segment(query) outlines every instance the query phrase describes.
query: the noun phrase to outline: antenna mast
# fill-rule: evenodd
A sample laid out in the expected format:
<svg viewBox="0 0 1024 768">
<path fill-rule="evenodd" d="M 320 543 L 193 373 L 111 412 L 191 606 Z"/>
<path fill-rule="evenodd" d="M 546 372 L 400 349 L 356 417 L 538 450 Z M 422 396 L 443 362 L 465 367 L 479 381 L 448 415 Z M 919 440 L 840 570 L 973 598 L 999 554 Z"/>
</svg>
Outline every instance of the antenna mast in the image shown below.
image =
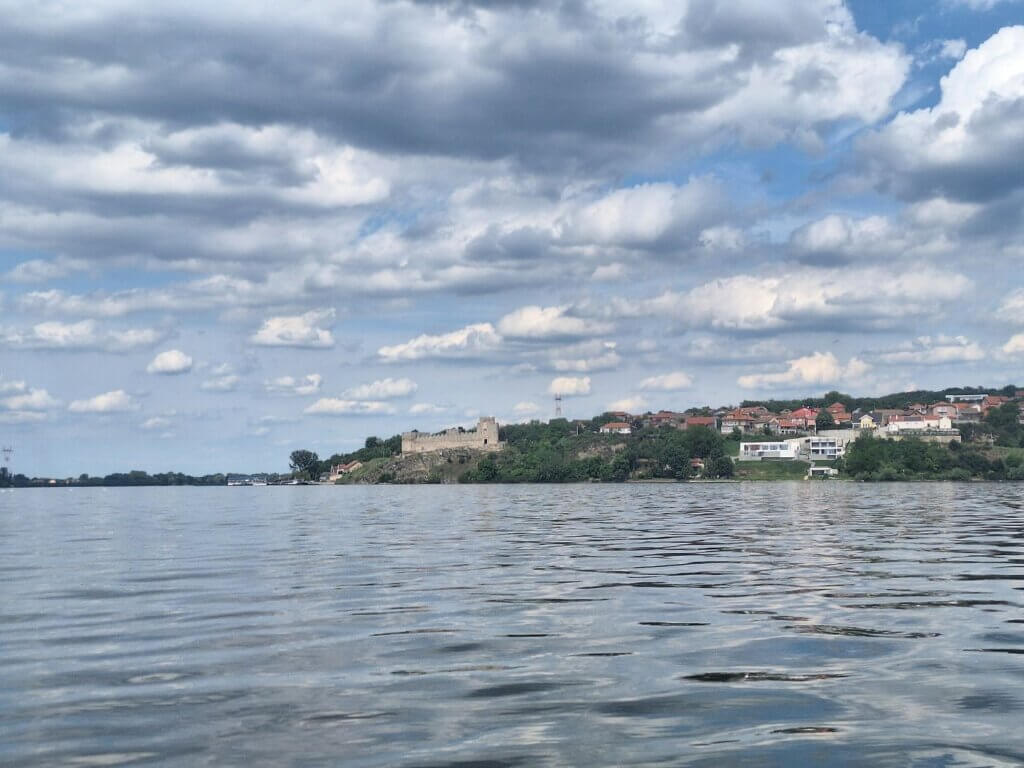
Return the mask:
<svg viewBox="0 0 1024 768">
<path fill-rule="evenodd" d="M 562 414 L 562 410 L 561 406 L 562 400 L 562 394 L 554 394 L 555 408 L 555 418 L 561 418 Z"/>
</svg>

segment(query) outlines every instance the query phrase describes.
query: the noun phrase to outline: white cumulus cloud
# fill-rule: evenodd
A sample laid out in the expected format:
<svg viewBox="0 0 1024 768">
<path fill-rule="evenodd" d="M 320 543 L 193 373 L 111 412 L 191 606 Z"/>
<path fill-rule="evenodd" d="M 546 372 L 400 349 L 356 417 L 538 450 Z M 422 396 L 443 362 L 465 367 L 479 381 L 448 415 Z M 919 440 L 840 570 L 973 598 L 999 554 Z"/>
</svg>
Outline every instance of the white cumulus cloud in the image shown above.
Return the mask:
<svg viewBox="0 0 1024 768">
<path fill-rule="evenodd" d="M 68 410 L 77 413 L 104 413 L 125 412 L 138 410 L 139 406 L 131 395 L 120 389 L 93 396 L 95 397 L 79 400 L 75 400 L 70 403 Z"/>
<path fill-rule="evenodd" d="M 42 421 L 48 418 L 51 410 L 61 405 L 59 401 L 52 397 L 46 390 L 29 386 L 26 382 L 21 380 L 5 381 L 0 380 L 0 415 L 0 423 L 11 424 L 21 424 Z"/>
<path fill-rule="evenodd" d="M 163 333 L 154 329 L 141 328 L 131 329 L 101 329 L 93 319 L 71 323 L 49 321 L 36 324 L 27 329 L 0 328 L 0 343 L 16 348 L 62 350 L 96 350 L 114 352 L 125 352 L 154 345 L 164 337 Z"/>
<path fill-rule="evenodd" d="M 165 375 L 178 375 L 191 371 L 193 364 L 192 357 L 177 349 L 173 349 L 159 353 L 146 367 L 147 373 Z"/>
<path fill-rule="evenodd" d="M 307 396 L 319 393 L 322 384 L 323 378 L 319 373 L 313 373 L 302 377 L 284 376 L 264 381 L 265 390 L 270 393 L 299 396 Z"/>
<path fill-rule="evenodd" d="M 364 415 L 391 415 L 397 412 L 395 408 L 386 402 L 374 401 L 362 401 L 334 398 L 322 398 L 305 409 L 304 413 L 312 415 L 341 416 Z"/>
<path fill-rule="evenodd" d="M 207 392 L 226 393 L 235 391 L 241 379 L 239 375 L 232 373 L 226 373 L 204 380 L 200 385 L 200 389 Z"/>
<path fill-rule="evenodd" d="M 558 377 L 552 380 L 548 388 L 549 393 L 555 395 L 560 395 L 568 397 L 589 395 L 591 391 L 591 377 Z"/>
<path fill-rule="evenodd" d="M 42 282 L 63 279 L 75 272 L 89 270 L 89 262 L 83 259 L 72 259 L 64 257 L 59 257 L 52 260 L 33 259 L 19 263 L 4 276 L 8 281 L 20 283 Z"/>
<path fill-rule="evenodd" d="M 676 240 L 686 237 L 696 238 L 697 233 L 722 215 L 726 207 L 726 197 L 722 184 L 711 178 L 698 176 L 680 187 L 672 183 L 648 183 L 617 190 L 569 215 L 560 226 L 562 238 L 581 242 L 638 247 L 650 246 L 666 240 Z"/>
<path fill-rule="evenodd" d="M 889 364 L 940 365 L 961 362 L 970 362 L 982 360 L 987 356 L 979 344 L 963 336 L 939 336 L 922 336 L 904 344 L 899 348 L 881 353 L 878 359 Z"/>
<path fill-rule="evenodd" d="M 544 339 L 581 337 L 605 333 L 611 330 L 610 324 L 571 316 L 566 314 L 567 307 L 554 307 L 524 306 L 502 317 L 497 326 L 498 333 L 507 338 L 520 339 Z"/>
<path fill-rule="evenodd" d="M 863 377 L 870 369 L 869 365 L 855 357 L 850 359 L 846 365 L 841 364 L 833 353 L 814 352 L 813 354 L 787 361 L 787 369 L 780 372 L 759 373 L 740 376 L 737 381 L 743 389 L 785 388 L 806 385 L 824 385 L 842 382 L 854 382 Z"/>
<path fill-rule="evenodd" d="M 344 397 L 354 400 L 386 400 L 411 396 L 418 388 L 416 382 L 408 378 L 393 379 L 389 377 L 351 388 L 342 393 Z"/>
<path fill-rule="evenodd" d="M 416 403 L 411 405 L 408 412 L 413 415 L 433 415 L 446 413 L 452 409 L 447 407 L 429 403 Z"/>
<path fill-rule="evenodd" d="M 616 281 L 625 278 L 626 270 L 624 265 L 614 261 L 613 263 L 597 266 L 591 275 L 591 279 L 596 282 Z"/>
<path fill-rule="evenodd" d="M 44 411 L 59 406 L 60 402 L 54 398 L 44 389 L 23 387 L 21 390 L 11 389 L 20 393 L 0 399 L 0 403 L 5 409 L 13 411 Z"/>
<path fill-rule="evenodd" d="M 962 299 L 974 286 L 966 275 L 921 264 L 897 272 L 881 267 L 807 268 L 761 276 L 742 274 L 716 279 L 684 292 L 668 291 L 649 299 L 613 299 L 600 305 L 587 305 L 588 311 L 605 313 L 615 317 L 663 316 L 678 320 L 688 327 L 732 331 L 760 331 L 806 326 L 818 328 L 826 321 L 843 321 L 845 325 L 856 323 L 863 327 L 888 328 L 908 318 L 933 315 L 948 309 L 951 303 Z"/>
<path fill-rule="evenodd" d="M 1004 355 L 1011 356 L 1017 356 L 1024 355 L 1024 334 L 1014 334 L 1001 348 L 1001 350 Z"/>
<path fill-rule="evenodd" d="M 687 389 L 692 386 L 693 382 L 692 378 L 686 373 L 682 371 L 677 371 L 645 378 L 640 382 L 639 387 L 642 390 L 665 391 L 675 391 Z"/>
<path fill-rule="evenodd" d="M 332 309 L 309 311 L 301 315 L 287 316 L 278 316 L 267 318 L 260 329 L 250 337 L 251 343 L 261 346 L 273 346 L 324 349 L 333 347 L 335 343 L 332 331 L 318 326 L 331 323 L 335 317 L 335 311 Z"/>
<path fill-rule="evenodd" d="M 430 358 L 471 358 L 483 356 L 494 351 L 501 343 L 502 339 L 491 323 L 477 323 L 446 334 L 435 335 L 423 334 L 405 343 L 389 346 L 383 346 L 378 349 L 378 356 L 387 362 L 409 361 Z"/>
<path fill-rule="evenodd" d="M 1002 320 L 1015 325 L 1024 325 L 1024 289 L 1017 289 L 1009 294 L 1004 298 L 996 312 L 997 316 Z"/>
<path fill-rule="evenodd" d="M 968 51 L 940 82 L 941 96 L 934 106 L 898 114 L 886 127 L 861 141 L 861 150 L 882 183 L 909 199 L 946 198 L 961 200 L 981 200 L 992 199 L 1024 186 L 1019 167 L 1007 165 L 1011 158 L 1019 158 L 1024 151 L 1024 111 L 1020 107 L 1024 94 L 1024 25 L 1003 27 L 976 48 Z"/>
</svg>

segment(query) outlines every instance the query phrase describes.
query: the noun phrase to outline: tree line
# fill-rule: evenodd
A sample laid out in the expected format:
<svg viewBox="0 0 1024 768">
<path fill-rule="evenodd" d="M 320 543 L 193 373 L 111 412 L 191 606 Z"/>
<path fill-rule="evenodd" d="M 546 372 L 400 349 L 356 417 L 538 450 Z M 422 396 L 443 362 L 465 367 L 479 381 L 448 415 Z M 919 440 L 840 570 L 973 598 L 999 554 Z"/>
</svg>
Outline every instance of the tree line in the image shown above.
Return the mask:
<svg viewBox="0 0 1024 768">
<path fill-rule="evenodd" d="M 61 479 L 55 483 L 65 487 L 86 487 L 153 486 L 181 486 L 190 485 L 209 486 L 226 485 L 227 476 L 221 473 L 198 476 L 175 472 L 158 473 L 152 474 L 139 470 L 134 471 L 114 473 L 102 476 L 91 476 L 83 473 L 76 478 Z M 47 487 L 53 484 L 48 478 L 30 478 L 23 474 L 9 474 L 6 469 L 0 469 L 0 487 Z"/>
<path fill-rule="evenodd" d="M 775 413 L 785 410 L 795 410 L 803 406 L 818 408 L 825 408 L 836 402 L 843 404 L 849 412 L 858 409 L 864 412 L 879 409 L 901 409 L 912 403 L 928 404 L 939 401 L 945 401 L 947 395 L 962 394 L 998 394 L 1012 398 L 1020 388 L 1013 384 L 998 388 L 966 387 L 947 388 L 942 390 L 917 390 L 891 394 L 875 397 L 857 397 L 834 390 L 826 393 L 820 398 L 805 398 L 797 400 L 743 400 L 741 407 L 751 407 L 760 405 Z"/>
<path fill-rule="evenodd" d="M 362 448 L 350 453 L 332 454 L 329 458 L 321 460 L 316 452 L 303 449 L 293 451 L 289 458 L 289 467 L 295 477 L 312 481 L 330 472 L 332 466 L 358 461 L 365 462 L 378 458 L 387 458 L 401 454 L 401 435 L 395 435 L 389 438 L 383 439 L 375 436 L 367 437 Z"/>
<path fill-rule="evenodd" d="M 686 429 L 656 428 L 641 429 L 629 435 L 600 436 L 584 431 L 592 439 L 581 441 L 579 431 L 584 426 L 571 424 L 563 419 L 556 419 L 546 424 L 538 422 L 503 427 L 501 436 L 507 445 L 502 452 L 483 457 L 475 467 L 461 476 L 460 483 L 556 483 L 589 481 L 622 482 L 631 478 L 689 479 L 698 472 L 691 465 L 691 459 L 700 459 L 704 464 L 703 476 L 713 478 L 732 477 L 734 464 L 727 454 L 726 440 L 717 432 L 704 427 Z M 607 414 L 594 419 L 589 426 L 595 430 L 609 419 Z"/>
</svg>

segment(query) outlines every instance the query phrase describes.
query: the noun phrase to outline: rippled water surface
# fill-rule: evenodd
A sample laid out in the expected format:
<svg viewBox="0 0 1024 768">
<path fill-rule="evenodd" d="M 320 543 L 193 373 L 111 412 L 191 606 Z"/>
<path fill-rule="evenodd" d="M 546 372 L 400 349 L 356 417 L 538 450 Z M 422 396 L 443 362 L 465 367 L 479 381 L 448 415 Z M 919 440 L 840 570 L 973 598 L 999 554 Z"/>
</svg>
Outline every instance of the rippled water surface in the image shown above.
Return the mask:
<svg viewBox="0 0 1024 768">
<path fill-rule="evenodd" d="M 778 483 L 774 484 L 484 487 L 342 487 L 18 490 L 0 493 L 0 765 L 104 764 L 433 766 L 636 765 L 1021 765 L 1024 757 L 1024 485 Z"/>
</svg>

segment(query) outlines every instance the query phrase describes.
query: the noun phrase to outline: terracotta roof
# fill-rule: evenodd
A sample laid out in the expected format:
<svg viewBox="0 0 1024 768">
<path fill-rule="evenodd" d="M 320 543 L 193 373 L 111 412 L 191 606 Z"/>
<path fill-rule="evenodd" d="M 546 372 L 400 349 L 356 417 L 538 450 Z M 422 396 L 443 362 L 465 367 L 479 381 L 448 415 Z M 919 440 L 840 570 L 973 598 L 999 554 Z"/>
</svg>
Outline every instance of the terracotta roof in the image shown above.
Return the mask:
<svg viewBox="0 0 1024 768">
<path fill-rule="evenodd" d="M 726 420 L 735 421 L 754 421 L 753 417 L 751 416 L 742 409 L 738 409 L 731 412 L 724 417 Z"/>
<path fill-rule="evenodd" d="M 685 419 L 685 420 L 688 425 L 703 425 L 707 426 L 714 425 L 717 421 L 715 417 L 705 416 L 692 416 Z"/>
<path fill-rule="evenodd" d="M 615 429 L 630 428 L 630 424 L 623 422 L 611 422 L 603 425 L 601 429 Z"/>
<path fill-rule="evenodd" d="M 818 413 L 816 409 L 806 407 L 802 407 L 794 411 L 790 415 L 790 417 L 796 419 L 815 419 Z"/>
</svg>

